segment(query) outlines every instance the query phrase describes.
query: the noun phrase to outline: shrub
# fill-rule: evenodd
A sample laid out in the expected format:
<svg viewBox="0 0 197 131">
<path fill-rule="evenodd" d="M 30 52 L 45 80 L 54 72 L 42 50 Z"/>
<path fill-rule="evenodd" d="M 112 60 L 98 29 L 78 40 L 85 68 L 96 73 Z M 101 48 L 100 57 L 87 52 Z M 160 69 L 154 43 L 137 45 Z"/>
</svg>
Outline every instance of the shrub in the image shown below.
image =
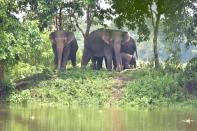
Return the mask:
<svg viewBox="0 0 197 131">
<path fill-rule="evenodd" d="M 31 86 L 30 86 L 26 89 L 30 91 L 24 93 L 25 90 L 21 92 L 17 92 L 10 95 L 10 102 L 17 103 L 24 103 L 24 101 L 36 102 L 47 103 L 59 103 L 65 105 L 78 105 L 82 106 L 87 105 L 103 105 L 107 104 L 110 100 L 110 96 L 112 84 L 112 74 L 111 72 L 103 71 L 96 71 L 85 69 L 72 68 L 58 74 L 53 76 L 52 79 L 40 81 L 39 83 L 35 84 L 34 80 Z M 27 99 L 24 98 L 29 98 Z"/>
<path fill-rule="evenodd" d="M 150 69 L 152 70 L 143 71 L 139 72 L 140 76 L 141 77 L 137 76 L 139 78 L 136 80 L 134 80 L 128 83 L 126 87 L 125 93 L 125 97 L 122 102 L 131 104 L 133 106 L 137 106 L 135 105 L 142 106 L 147 106 L 154 105 L 167 104 L 171 102 L 180 102 L 184 100 L 184 97 L 182 89 L 179 84 L 177 80 L 180 74 L 176 73 L 174 74 L 165 72 L 165 70 L 154 70 Z M 134 77 L 136 76 L 134 75 L 133 75 Z M 143 77 L 142 75 L 143 73 Z"/>
</svg>

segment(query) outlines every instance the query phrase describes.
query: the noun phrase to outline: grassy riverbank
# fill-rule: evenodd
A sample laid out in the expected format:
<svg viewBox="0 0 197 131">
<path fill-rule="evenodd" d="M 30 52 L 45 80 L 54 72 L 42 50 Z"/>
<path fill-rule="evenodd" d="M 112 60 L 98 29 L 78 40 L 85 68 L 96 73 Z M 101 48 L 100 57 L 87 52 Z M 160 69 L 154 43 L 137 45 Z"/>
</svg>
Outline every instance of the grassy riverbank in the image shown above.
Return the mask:
<svg viewBox="0 0 197 131">
<path fill-rule="evenodd" d="M 3 88 L 7 89 L 2 98 L 3 101 L 5 102 L 17 104 L 27 104 L 31 103 L 59 105 L 74 106 L 108 106 L 112 105 L 115 106 L 138 107 L 146 107 L 167 106 L 186 105 L 190 106 L 197 107 L 197 97 L 196 84 L 197 72 L 188 69 L 184 71 L 180 70 L 166 69 L 159 69 L 157 70 L 149 68 L 144 68 L 136 70 L 122 72 L 122 73 L 113 72 L 109 72 L 105 70 L 98 71 L 94 71 L 90 69 L 71 68 L 63 72 L 59 73 L 53 72 L 47 69 L 43 70 L 41 73 L 30 76 L 24 79 L 18 80 L 16 85 L 9 85 L 5 84 Z"/>
</svg>

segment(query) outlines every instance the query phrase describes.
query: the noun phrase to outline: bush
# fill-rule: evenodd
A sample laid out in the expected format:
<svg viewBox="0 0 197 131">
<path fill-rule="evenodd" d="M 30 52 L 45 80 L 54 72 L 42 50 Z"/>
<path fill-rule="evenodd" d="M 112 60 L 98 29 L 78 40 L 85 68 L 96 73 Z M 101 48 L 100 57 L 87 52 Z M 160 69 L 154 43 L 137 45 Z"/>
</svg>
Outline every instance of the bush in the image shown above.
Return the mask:
<svg viewBox="0 0 197 131">
<path fill-rule="evenodd" d="M 127 84 L 125 92 L 125 97 L 122 102 L 124 103 L 128 103 L 133 106 L 146 106 L 144 107 L 155 105 L 167 104 L 176 102 L 180 102 L 184 100 L 183 90 L 180 86 L 177 80 L 178 79 L 180 74 L 178 73 L 173 73 L 175 74 L 165 72 L 165 70 L 154 70 L 150 69 L 152 70 L 140 71 L 137 76 L 138 79 L 130 82 Z"/>
<path fill-rule="evenodd" d="M 191 59 L 186 66 L 186 67 L 183 74 L 181 81 L 181 84 L 184 88 L 186 92 L 187 93 L 191 95 L 193 94 L 193 96 L 197 96 L 197 57 L 192 59 Z"/>
<path fill-rule="evenodd" d="M 6 95 L 11 92 L 14 88 L 14 84 L 10 82 L 6 81 L 0 81 L 0 97 L 4 95 Z"/>
<path fill-rule="evenodd" d="M 86 69 L 84 69 L 72 68 L 58 74 L 58 78 L 54 73 L 52 79 L 48 80 L 44 80 L 35 85 L 35 82 L 33 81 L 31 86 L 26 90 L 13 93 L 9 98 L 11 103 L 24 103 L 24 101 L 32 102 L 51 103 L 59 103 L 65 105 L 78 105 L 82 106 L 87 105 L 102 105 L 107 104 L 110 100 L 110 96 L 112 84 L 112 74 L 111 72 L 103 71 L 94 71 Z"/>
<path fill-rule="evenodd" d="M 7 79 L 9 79 L 13 81 L 15 81 L 31 76 L 35 74 L 40 73 L 42 72 L 44 67 L 42 66 L 33 66 L 27 63 L 19 62 L 18 64 L 13 67 L 10 68 L 7 74 L 8 74 L 7 77 Z"/>
</svg>

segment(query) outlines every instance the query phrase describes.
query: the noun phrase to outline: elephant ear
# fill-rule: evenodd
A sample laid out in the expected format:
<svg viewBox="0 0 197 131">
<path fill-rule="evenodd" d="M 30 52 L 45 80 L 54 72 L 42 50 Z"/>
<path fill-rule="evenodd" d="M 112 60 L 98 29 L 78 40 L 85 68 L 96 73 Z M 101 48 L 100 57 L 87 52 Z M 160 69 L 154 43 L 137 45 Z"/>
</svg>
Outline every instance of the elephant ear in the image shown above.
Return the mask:
<svg viewBox="0 0 197 131">
<path fill-rule="evenodd" d="M 69 44 L 73 41 L 75 37 L 73 32 L 67 32 L 67 34 L 66 39 L 67 39 L 66 43 Z"/>
<path fill-rule="evenodd" d="M 129 42 L 131 38 L 131 37 L 128 32 L 123 32 L 123 34 L 122 45 L 123 45 Z"/>
<path fill-rule="evenodd" d="M 102 40 L 106 43 L 109 44 L 110 44 L 111 39 L 110 34 L 108 31 L 104 30 L 103 31 L 101 35 Z"/>
<path fill-rule="evenodd" d="M 49 38 L 54 45 L 55 42 L 55 32 L 52 32 L 49 36 Z"/>
</svg>

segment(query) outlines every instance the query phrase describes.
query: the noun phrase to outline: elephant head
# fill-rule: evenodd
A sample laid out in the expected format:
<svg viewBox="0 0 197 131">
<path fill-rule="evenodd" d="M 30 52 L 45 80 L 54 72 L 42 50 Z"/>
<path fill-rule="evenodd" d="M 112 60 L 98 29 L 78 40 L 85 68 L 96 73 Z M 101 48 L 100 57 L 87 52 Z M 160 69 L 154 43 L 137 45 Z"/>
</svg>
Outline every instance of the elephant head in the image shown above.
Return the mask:
<svg viewBox="0 0 197 131">
<path fill-rule="evenodd" d="M 120 44 L 122 45 L 121 48 L 122 48 L 121 52 L 129 53 L 130 54 L 134 55 L 135 52 L 136 54 L 136 58 L 138 58 L 137 49 L 136 43 L 134 39 L 128 34 L 129 35 L 126 35 L 124 39 L 128 39 L 128 41 L 127 41 L 122 40 L 124 41 Z"/>
<path fill-rule="evenodd" d="M 66 45 L 71 43 L 72 42 L 74 38 L 74 34 L 72 32 L 68 32 L 60 30 L 57 31 L 53 32 L 52 32 L 49 37 L 50 37 L 50 39 L 52 43 L 52 44 L 56 44 L 56 50 L 57 54 L 56 54 L 58 58 L 57 69 L 60 69 L 61 67 L 62 58 L 63 50 Z"/>
<path fill-rule="evenodd" d="M 125 43 L 129 41 L 130 39 L 129 34 L 128 36 L 128 32 L 124 32 L 119 30 L 116 30 L 104 29 L 102 33 L 102 37 L 101 37 L 105 43 L 112 46 L 113 48 L 114 53 L 115 57 L 115 59 L 117 66 L 117 71 L 123 70 L 122 69 L 122 63 L 120 51 L 121 47 L 121 43 L 123 42 Z"/>
</svg>

